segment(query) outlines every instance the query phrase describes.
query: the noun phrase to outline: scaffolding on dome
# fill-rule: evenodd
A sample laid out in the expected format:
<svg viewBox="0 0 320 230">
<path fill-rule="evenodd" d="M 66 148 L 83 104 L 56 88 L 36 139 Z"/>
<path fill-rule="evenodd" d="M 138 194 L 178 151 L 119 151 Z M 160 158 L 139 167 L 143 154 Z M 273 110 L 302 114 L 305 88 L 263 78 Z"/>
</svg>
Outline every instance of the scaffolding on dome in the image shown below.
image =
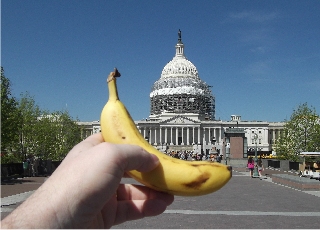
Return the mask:
<svg viewBox="0 0 320 230">
<path fill-rule="evenodd" d="M 215 120 L 215 99 L 212 95 L 210 87 L 198 77 L 176 77 L 167 77 L 163 79 L 161 78 L 154 83 L 150 96 L 151 108 L 151 114 L 161 114 L 162 112 L 175 113 L 194 113 L 202 115 L 209 120 Z"/>
</svg>

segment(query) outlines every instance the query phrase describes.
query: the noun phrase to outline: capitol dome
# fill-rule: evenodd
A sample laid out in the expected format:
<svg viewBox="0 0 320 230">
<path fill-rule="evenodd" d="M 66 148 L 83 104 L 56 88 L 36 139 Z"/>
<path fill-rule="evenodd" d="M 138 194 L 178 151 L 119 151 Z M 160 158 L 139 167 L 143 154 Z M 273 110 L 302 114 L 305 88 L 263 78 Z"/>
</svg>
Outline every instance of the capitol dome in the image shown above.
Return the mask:
<svg viewBox="0 0 320 230">
<path fill-rule="evenodd" d="M 178 42 L 175 47 L 176 49 L 176 53 L 172 60 L 166 64 L 162 71 L 160 79 L 154 83 L 150 94 L 151 108 L 151 116 L 167 113 L 190 113 L 197 114 L 204 119 L 211 120 L 215 119 L 215 102 L 209 85 L 202 81 L 199 77 L 198 71 L 194 64 L 185 57 L 184 52 L 184 45 L 181 40 L 181 32 L 179 29 L 178 38 Z"/>
</svg>

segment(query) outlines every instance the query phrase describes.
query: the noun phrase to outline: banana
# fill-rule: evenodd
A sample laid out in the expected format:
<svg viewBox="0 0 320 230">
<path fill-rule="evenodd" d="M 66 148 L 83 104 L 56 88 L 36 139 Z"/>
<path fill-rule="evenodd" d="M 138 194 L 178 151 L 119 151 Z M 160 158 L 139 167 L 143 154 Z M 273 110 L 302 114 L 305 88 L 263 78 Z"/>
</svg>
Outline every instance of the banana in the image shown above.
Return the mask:
<svg viewBox="0 0 320 230">
<path fill-rule="evenodd" d="M 137 145 L 143 148 L 148 152 L 155 155 L 159 158 L 160 164 L 153 170 L 149 172 L 143 173 L 134 170 L 127 172 L 130 176 L 139 182 L 150 188 L 175 195 L 186 196 L 198 196 L 208 194 L 216 191 L 225 185 L 230 179 L 232 175 L 232 170 L 231 166 L 227 166 L 216 162 L 198 161 L 187 161 L 173 158 L 159 151 L 149 144 L 140 133 L 126 108 L 119 98 L 116 83 L 116 77 L 120 77 L 120 74 L 116 68 L 108 77 L 107 81 L 109 93 L 109 98 L 102 111 L 100 121 L 103 138 L 107 142 L 119 144 L 128 144 Z"/>
</svg>

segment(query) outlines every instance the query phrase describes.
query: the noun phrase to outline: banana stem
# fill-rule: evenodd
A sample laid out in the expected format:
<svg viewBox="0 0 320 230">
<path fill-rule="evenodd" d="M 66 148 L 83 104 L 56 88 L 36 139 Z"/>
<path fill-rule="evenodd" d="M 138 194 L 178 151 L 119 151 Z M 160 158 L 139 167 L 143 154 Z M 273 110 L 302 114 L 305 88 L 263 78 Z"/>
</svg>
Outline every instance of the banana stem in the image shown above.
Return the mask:
<svg viewBox="0 0 320 230">
<path fill-rule="evenodd" d="M 108 77 L 107 80 L 109 92 L 109 99 L 110 101 L 114 101 L 119 100 L 119 98 L 117 88 L 116 81 L 116 77 L 120 77 L 121 75 L 118 71 L 116 67 L 114 70 L 114 72 L 111 72 Z"/>
</svg>

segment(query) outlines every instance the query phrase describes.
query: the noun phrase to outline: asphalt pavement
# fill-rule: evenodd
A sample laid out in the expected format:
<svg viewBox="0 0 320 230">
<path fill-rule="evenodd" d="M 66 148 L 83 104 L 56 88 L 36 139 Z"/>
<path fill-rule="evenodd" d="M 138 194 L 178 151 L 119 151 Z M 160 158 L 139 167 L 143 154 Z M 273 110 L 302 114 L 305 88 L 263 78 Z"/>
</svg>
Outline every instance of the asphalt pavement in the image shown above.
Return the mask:
<svg viewBox="0 0 320 230">
<path fill-rule="evenodd" d="M 299 190 L 273 183 L 271 177 L 263 177 L 266 179 L 253 178 L 249 177 L 249 173 L 242 169 L 237 172 L 233 170 L 233 176 L 229 182 L 222 188 L 214 193 L 208 195 L 197 197 L 175 197 L 174 203 L 168 207 L 164 214 L 154 217 L 147 217 L 143 219 L 123 223 L 112 227 L 115 229 L 130 229 L 134 228 L 143 229 L 173 229 L 178 228 L 187 229 L 212 228 L 227 229 L 277 229 L 281 228 L 286 229 L 320 229 L 320 191 L 305 191 Z M 276 170 L 275 173 L 283 173 Z"/>
<path fill-rule="evenodd" d="M 277 184 L 272 182 L 272 178 L 268 176 L 274 171 L 266 171 L 267 176 L 265 179 L 251 178 L 245 169 L 234 169 L 232 178 L 223 188 L 211 194 L 198 197 L 184 197 L 176 196 L 174 201 L 163 214 L 153 217 L 149 217 L 120 224 L 112 227 L 115 229 L 140 228 L 147 229 L 182 228 L 186 229 L 195 228 L 219 228 L 232 229 L 236 228 L 257 229 L 273 229 L 277 228 L 294 229 L 320 229 L 320 191 L 307 191 L 295 189 Z M 47 179 L 45 178 L 23 178 L 24 182 L 9 184 L 1 184 L 1 220 L 13 210 Z M 136 183 L 133 179 L 126 178 L 121 181 L 124 183 Z"/>
</svg>

